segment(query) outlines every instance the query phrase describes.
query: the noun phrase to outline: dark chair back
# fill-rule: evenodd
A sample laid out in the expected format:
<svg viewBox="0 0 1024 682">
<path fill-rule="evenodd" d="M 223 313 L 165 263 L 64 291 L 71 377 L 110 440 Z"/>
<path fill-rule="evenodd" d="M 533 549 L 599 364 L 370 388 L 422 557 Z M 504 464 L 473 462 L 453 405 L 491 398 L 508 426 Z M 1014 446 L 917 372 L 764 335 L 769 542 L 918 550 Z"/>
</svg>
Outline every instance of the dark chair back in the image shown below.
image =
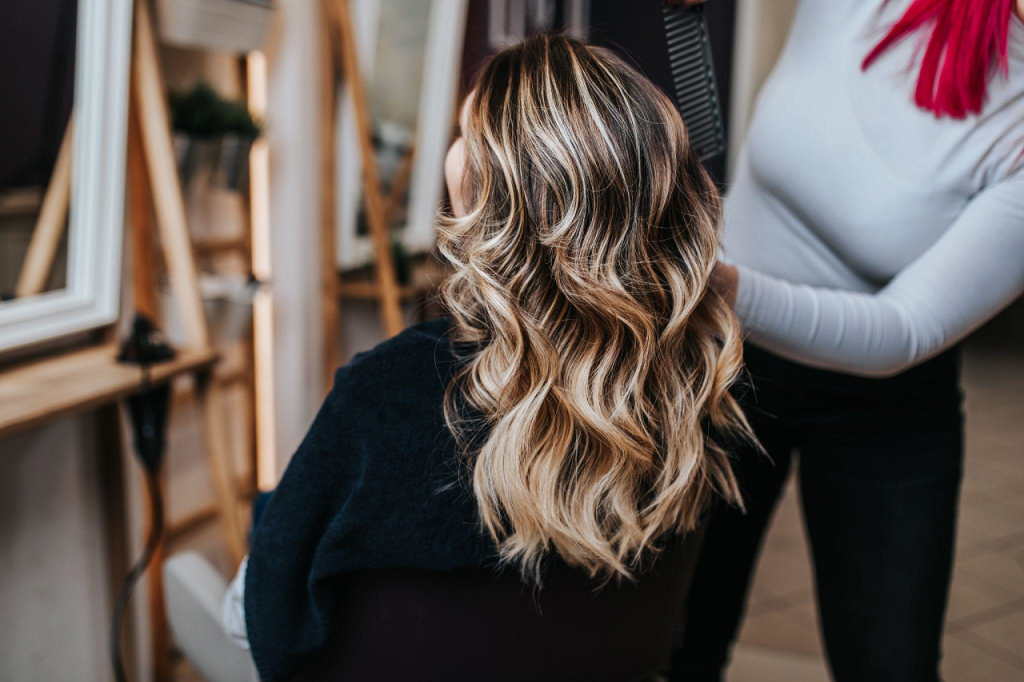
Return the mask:
<svg viewBox="0 0 1024 682">
<path fill-rule="evenodd" d="M 540 591 L 523 584 L 516 573 L 469 572 L 443 573 L 412 571 L 370 572 L 353 576 L 344 590 L 341 622 L 336 623 L 330 644 L 312 659 L 294 682 L 369 681 L 507 682 L 540 681 L 634 682 L 649 679 L 665 667 L 672 645 L 679 634 L 684 602 L 699 547 L 700 534 L 693 534 L 666 549 L 634 583 L 610 584 L 602 588 L 579 572 L 560 565 L 549 572 Z"/>
</svg>

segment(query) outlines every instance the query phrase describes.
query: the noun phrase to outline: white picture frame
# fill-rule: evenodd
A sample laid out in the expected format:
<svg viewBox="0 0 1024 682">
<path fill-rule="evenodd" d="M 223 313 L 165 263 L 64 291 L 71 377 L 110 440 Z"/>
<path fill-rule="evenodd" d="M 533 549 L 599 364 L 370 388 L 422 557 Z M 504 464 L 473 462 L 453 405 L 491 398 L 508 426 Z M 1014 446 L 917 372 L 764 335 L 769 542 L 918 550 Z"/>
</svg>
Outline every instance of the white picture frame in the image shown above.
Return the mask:
<svg viewBox="0 0 1024 682">
<path fill-rule="evenodd" d="M 124 187 L 129 60 L 131 52 L 132 0 L 80 0 L 78 5 L 73 105 L 75 122 L 72 144 L 72 177 L 67 244 L 67 272 L 65 288 L 0 303 L 0 352 L 88 330 L 114 322 L 118 318 L 121 283 L 121 260 L 124 220 Z"/>
<path fill-rule="evenodd" d="M 428 252 L 434 245 L 435 216 L 444 191 L 443 167 L 453 128 L 468 4 L 468 0 L 436 0 L 430 4 L 423 80 L 417 118 L 416 150 L 410 180 L 406 223 L 402 230 L 402 243 L 410 253 Z M 335 190 L 337 202 L 335 263 L 342 270 L 363 266 L 375 260 L 371 237 L 356 234 L 362 180 L 360 155 L 352 151 L 359 149 L 354 112 L 346 90 L 339 100 L 335 156 L 339 163 Z M 354 0 L 351 4 L 361 70 L 365 77 L 372 73 L 382 0 Z"/>
</svg>

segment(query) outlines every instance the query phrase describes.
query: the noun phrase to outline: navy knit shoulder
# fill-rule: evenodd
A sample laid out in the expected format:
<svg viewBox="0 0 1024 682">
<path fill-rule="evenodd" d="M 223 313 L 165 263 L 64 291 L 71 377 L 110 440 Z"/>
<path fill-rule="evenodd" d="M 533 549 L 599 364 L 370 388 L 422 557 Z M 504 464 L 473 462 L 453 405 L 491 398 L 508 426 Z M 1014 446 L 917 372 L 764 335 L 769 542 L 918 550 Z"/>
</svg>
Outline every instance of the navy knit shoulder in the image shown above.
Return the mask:
<svg viewBox="0 0 1024 682">
<path fill-rule="evenodd" d="M 443 415 L 444 395 L 456 363 L 451 351 L 448 336 L 449 322 L 443 318 L 411 327 L 371 349 L 357 354 L 350 362 L 336 370 L 332 389 L 322 409 L 328 412 L 323 421 L 342 426 L 348 443 L 359 443 L 359 449 L 368 460 L 366 465 L 377 465 L 380 458 L 393 467 L 397 462 L 408 462 L 415 466 L 431 465 L 440 468 L 431 472 L 416 471 L 421 483 L 428 474 L 431 481 L 445 475 L 455 464 L 453 448 Z"/>
<path fill-rule="evenodd" d="M 450 377 L 450 372 L 454 361 L 449 344 L 449 321 L 442 318 L 413 326 L 369 350 L 356 354 L 348 364 L 335 371 L 336 384 L 340 379 L 343 388 L 363 396 L 371 395 L 386 399 L 413 397 L 418 390 L 444 389 Z"/>
<path fill-rule="evenodd" d="M 455 364 L 448 340 L 448 321 L 440 320 L 415 326 L 357 357 L 336 372 L 334 384 L 263 514 L 249 558 L 245 589 L 245 614 L 252 654 L 263 680 L 287 680 L 304 656 L 322 646 L 329 634 L 338 593 L 348 574 L 367 570 L 412 569 L 446 571 L 494 565 L 497 547 L 481 531 L 475 501 L 461 474 L 461 455 L 446 425 L 443 413 L 444 394 Z"/>
</svg>

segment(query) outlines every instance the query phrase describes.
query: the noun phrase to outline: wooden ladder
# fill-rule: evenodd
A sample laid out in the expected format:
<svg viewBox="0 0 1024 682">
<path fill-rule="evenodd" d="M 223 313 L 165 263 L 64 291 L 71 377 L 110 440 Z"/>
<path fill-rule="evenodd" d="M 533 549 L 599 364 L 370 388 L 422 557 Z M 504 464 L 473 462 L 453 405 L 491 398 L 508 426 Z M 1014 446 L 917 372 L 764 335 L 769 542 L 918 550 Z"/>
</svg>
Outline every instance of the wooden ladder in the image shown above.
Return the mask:
<svg viewBox="0 0 1024 682">
<path fill-rule="evenodd" d="M 373 142 L 373 131 L 367 90 L 359 65 L 352 21 L 348 0 L 321 0 L 322 21 L 321 44 L 321 193 L 321 263 L 325 353 L 324 390 L 329 390 L 334 371 L 340 364 L 341 347 L 338 332 L 340 300 L 348 295 L 377 300 L 380 306 L 383 331 L 386 337 L 397 335 L 405 326 L 401 305 L 403 292 L 397 280 L 389 231 L 390 206 L 399 200 L 394 190 L 386 201 L 383 195 Z M 354 109 L 362 166 L 363 203 L 375 254 L 374 281 L 353 290 L 341 284 L 335 260 L 336 207 L 335 202 L 335 174 L 336 104 L 340 86 L 348 87 Z"/>
</svg>

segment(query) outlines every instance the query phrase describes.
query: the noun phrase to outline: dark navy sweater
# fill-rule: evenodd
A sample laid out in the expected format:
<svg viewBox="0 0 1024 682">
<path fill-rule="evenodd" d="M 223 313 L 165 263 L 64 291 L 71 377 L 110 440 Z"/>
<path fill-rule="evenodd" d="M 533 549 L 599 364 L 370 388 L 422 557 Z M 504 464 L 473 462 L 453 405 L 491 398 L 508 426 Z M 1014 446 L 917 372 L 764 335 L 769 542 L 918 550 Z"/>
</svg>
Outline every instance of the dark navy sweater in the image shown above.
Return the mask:
<svg viewBox="0 0 1024 682">
<path fill-rule="evenodd" d="M 263 680 L 284 680 L 294 673 L 304 658 L 324 644 L 331 632 L 342 577 L 357 571 L 384 569 L 453 570 L 494 566 L 496 553 L 492 541 L 481 533 L 472 494 L 460 480 L 458 450 L 443 421 L 443 395 L 456 364 L 447 336 L 448 321 L 439 320 L 415 326 L 368 352 L 360 354 L 335 373 L 334 384 L 263 515 L 249 557 L 244 593 L 246 624 L 253 658 Z"/>
</svg>

